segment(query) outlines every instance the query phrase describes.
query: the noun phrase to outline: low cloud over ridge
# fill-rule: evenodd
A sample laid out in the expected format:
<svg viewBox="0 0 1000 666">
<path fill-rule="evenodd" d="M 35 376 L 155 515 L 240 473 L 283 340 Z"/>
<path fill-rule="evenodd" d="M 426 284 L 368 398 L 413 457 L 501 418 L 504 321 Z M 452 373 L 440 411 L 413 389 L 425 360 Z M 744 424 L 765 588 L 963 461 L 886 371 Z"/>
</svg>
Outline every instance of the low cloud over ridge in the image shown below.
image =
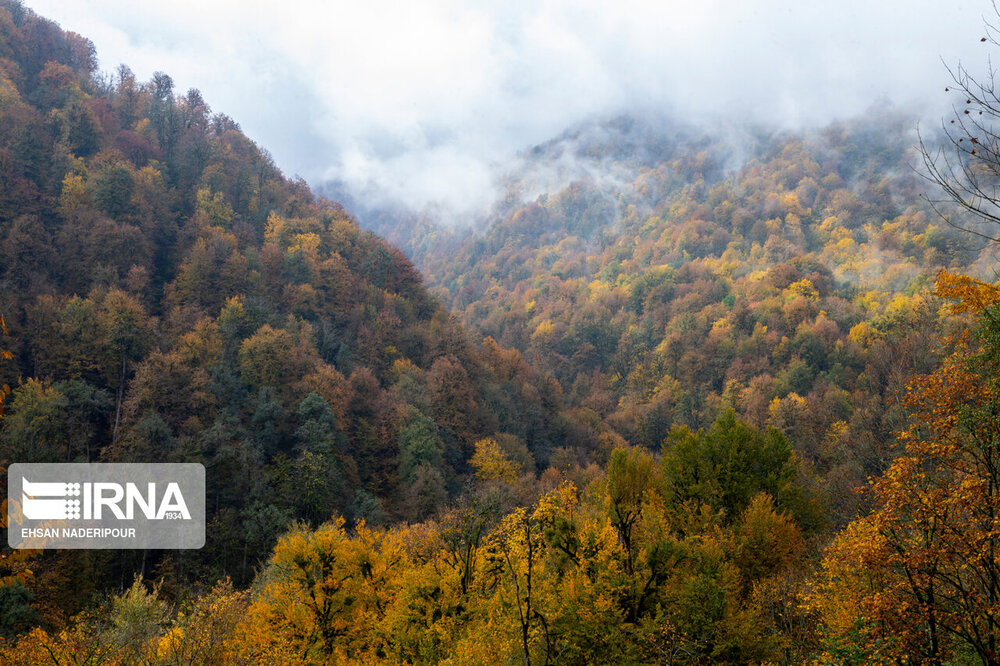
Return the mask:
<svg viewBox="0 0 1000 666">
<path fill-rule="evenodd" d="M 689 123 L 760 122 L 792 126 L 815 125 L 862 113 L 881 99 L 934 116 L 946 111 L 944 62 L 965 62 L 975 74 L 985 67 L 989 46 L 978 43 L 988 2 L 898 1 L 877 3 L 848 0 L 839 3 L 706 1 L 702 3 L 580 0 L 468 3 L 454 1 L 353 3 L 303 0 L 280 3 L 261 0 L 176 0 L 166 3 L 101 0 L 70 4 L 59 0 L 27 0 L 26 6 L 93 40 L 105 70 L 125 61 L 145 80 L 157 69 L 172 75 L 180 91 L 197 86 L 214 108 L 235 117 L 247 133 L 273 153 L 280 167 L 317 185 L 334 180 L 353 193 L 419 209 L 431 206 L 462 213 L 490 203 L 497 169 L 522 148 L 543 141 L 588 118 L 621 114 L 673 115 Z"/>
</svg>

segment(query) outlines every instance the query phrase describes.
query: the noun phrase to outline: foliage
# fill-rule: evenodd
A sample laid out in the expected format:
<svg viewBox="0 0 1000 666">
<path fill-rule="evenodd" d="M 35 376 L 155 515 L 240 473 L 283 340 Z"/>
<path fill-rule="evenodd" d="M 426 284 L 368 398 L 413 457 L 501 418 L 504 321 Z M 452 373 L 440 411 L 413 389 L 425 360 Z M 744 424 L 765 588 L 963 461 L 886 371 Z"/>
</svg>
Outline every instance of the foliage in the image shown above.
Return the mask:
<svg viewBox="0 0 1000 666">
<path fill-rule="evenodd" d="M 518 351 L 527 363 L 552 370 L 568 407 L 589 411 L 625 440 L 656 450 L 675 427 L 706 428 L 728 410 L 757 427 L 779 428 L 830 489 L 840 522 L 851 519 L 858 500 L 847 489 L 884 470 L 899 448 L 891 433 L 905 421 L 897 400 L 911 374 L 930 372 L 938 359 L 930 337 L 947 329 L 926 277 L 943 267 L 990 275 L 994 251 L 940 223 L 928 201 L 920 200 L 922 180 L 903 165 L 914 156 L 911 119 L 888 112 L 810 132 L 771 134 L 751 129 L 745 158 L 735 162 L 729 146 L 691 127 L 655 128 L 628 119 L 598 123 L 534 149 L 508 181 L 508 195 L 479 229 L 449 231 L 406 220 L 383 219 L 377 227 L 404 246 L 468 328 Z M 560 168 L 568 161 L 585 173 L 616 173 L 615 178 L 585 177 L 537 196 L 536 174 Z M 596 438 L 577 444 L 598 461 Z"/>
<path fill-rule="evenodd" d="M 208 471 L 209 542 L 202 551 L 171 558 L 166 552 L 128 553 L 120 560 L 82 554 L 41 557 L 22 581 L 29 594 L 11 591 L 16 606 L 33 595 L 48 631 L 96 601 L 89 594 L 119 589 L 123 580 L 162 571 L 166 590 L 231 576 L 236 586 L 246 586 L 282 531 L 296 519 L 318 526 L 335 515 L 377 523 L 432 517 L 460 492 L 476 440 L 510 437 L 532 460 L 569 441 L 561 428 L 561 395 L 545 372 L 511 361 L 509 350 L 476 344 L 423 287 L 420 276 L 402 253 L 361 228 L 341 206 L 317 196 L 300 180 L 285 179 L 269 157 L 224 114 L 214 113 L 196 89 L 180 95 L 164 72 L 143 83 L 124 65 L 110 75 L 98 74 L 92 45 L 12 0 L 0 0 L 0 312 L 4 343 L 0 358 L 0 397 L 8 410 L 0 426 L 0 462 L 187 461 L 204 463 Z M 88 577 L 76 601 L 42 586 Z"/>
<path fill-rule="evenodd" d="M 0 646 L 0 658 L 17 664 L 41 652 L 98 654 L 109 663 L 175 663 L 203 659 L 219 663 L 526 663 L 743 663 L 785 660 L 804 644 L 802 632 L 793 635 L 778 619 L 795 617 L 794 594 L 774 595 L 760 590 L 798 589 L 798 574 L 807 564 L 801 526 L 763 491 L 731 522 L 707 504 L 676 499 L 663 481 L 663 461 L 638 449 L 615 449 L 607 469 L 584 490 L 563 479 L 547 490 L 539 487 L 533 500 L 500 513 L 482 507 L 437 522 L 372 528 L 361 522 L 350 528 L 342 517 L 314 528 L 299 524 L 282 536 L 249 592 L 236 592 L 227 581 L 193 601 L 168 605 L 160 590 L 136 583 L 95 616 L 78 618 L 73 631 L 54 634 L 39 630 Z M 479 447 L 501 457 L 496 441 Z M 477 490 L 479 501 L 489 501 L 489 485 Z"/>
<path fill-rule="evenodd" d="M 207 468 L 208 543 L 198 552 L 0 552 L 0 662 L 13 664 L 600 663 L 997 662 L 998 579 L 996 515 L 1000 289 L 980 279 L 991 274 L 993 253 L 932 222 L 936 204 L 918 197 L 918 180 L 906 170 L 909 119 L 891 114 L 778 136 L 752 129 L 745 159 L 735 162 L 726 144 L 683 127 L 668 136 L 625 118 L 582 128 L 529 152 L 483 229 L 445 230 L 419 223 L 388 229 L 424 269 L 436 297 L 404 253 L 366 230 L 339 205 L 286 178 L 230 117 L 212 111 L 196 89 L 179 96 L 164 72 L 141 83 L 127 67 L 99 75 L 92 45 L 10 0 L 0 0 L 0 312 L 0 417 L 0 468 L 14 461 L 195 461 Z M 569 161 L 615 178 L 586 177 L 538 195 L 536 176 Z M 961 127 L 982 142 L 981 125 Z M 871 493 L 854 492 L 871 476 Z"/>
<path fill-rule="evenodd" d="M 887 656 L 916 657 L 929 663 L 966 659 L 995 664 L 1000 630 L 996 616 L 1000 585 L 996 520 L 1000 484 L 996 433 L 1000 422 L 997 376 L 992 369 L 1000 353 L 997 340 L 999 288 L 966 277 L 942 273 L 938 278 L 939 292 L 957 301 L 953 310 L 975 317 L 975 328 L 956 334 L 950 341 L 952 350 L 938 370 L 913 379 L 906 400 L 913 423 L 898 434 L 905 451 L 884 474 L 871 482 L 875 506 L 871 513 L 857 519 L 833 542 L 824 561 L 824 574 L 813 602 L 821 611 L 835 641 Z"/>
</svg>

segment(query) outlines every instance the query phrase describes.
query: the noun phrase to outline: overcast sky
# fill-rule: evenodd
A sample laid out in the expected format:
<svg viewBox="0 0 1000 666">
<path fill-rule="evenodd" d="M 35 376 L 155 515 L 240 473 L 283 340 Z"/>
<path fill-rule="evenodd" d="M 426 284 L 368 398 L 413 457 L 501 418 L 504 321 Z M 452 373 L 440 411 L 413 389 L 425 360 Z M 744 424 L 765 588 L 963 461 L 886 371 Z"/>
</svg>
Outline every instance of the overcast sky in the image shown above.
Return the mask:
<svg viewBox="0 0 1000 666">
<path fill-rule="evenodd" d="M 967 64 L 974 73 L 983 72 L 991 47 L 980 43 L 983 17 L 993 10 L 987 0 L 613 0 L 383 1 L 299 0 L 25 0 L 25 6 L 94 41 L 104 70 L 126 62 L 143 81 L 159 70 L 173 76 L 178 93 L 197 87 L 214 110 L 232 115 L 248 135 L 270 151 L 287 175 L 301 175 L 314 185 L 337 178 L 360 190 L 371 187 L 415 207 L 436 201 L 460 210 L 482 205 L 491 192 L 492 166 L 582 120 L 628 111 L 675 113 L 685 119 L 724 122 L 751 120 L 807 126 L 859 114 L 884 99 L 933 117 L 943 113 L 947 75 L 942 62 Z"/>
</svg>

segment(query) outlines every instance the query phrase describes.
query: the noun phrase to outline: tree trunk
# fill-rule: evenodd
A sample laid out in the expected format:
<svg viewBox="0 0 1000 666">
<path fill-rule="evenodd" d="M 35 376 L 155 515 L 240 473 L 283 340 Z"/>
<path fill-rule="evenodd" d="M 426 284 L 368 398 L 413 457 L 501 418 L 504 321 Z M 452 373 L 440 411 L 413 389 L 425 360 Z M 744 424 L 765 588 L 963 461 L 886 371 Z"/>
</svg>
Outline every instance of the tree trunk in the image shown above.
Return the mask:
<svg viewBox="0 0 1000 666">
<path fill-rule="evenodd" d="M 123 396 L 126 366 L 126 357 L 124 351 L 122 354 L 122 359 L 119 386 L 118 385 L 117 396 L 116 413 L 112 439 L 112 445 L 117 444 Z"/>
</svg>

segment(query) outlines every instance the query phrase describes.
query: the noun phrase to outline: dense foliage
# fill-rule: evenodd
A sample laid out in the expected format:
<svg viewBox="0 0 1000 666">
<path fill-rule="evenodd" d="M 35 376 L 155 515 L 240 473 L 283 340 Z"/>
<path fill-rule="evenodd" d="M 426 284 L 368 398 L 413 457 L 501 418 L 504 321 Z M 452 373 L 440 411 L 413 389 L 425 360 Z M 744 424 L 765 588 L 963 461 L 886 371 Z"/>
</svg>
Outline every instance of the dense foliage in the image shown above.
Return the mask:
<svg viewBox="0 0 1000 666">
<path fill-rule="evenodd" d="M 706 427 L 728 409 L 757 427 L 780 428 L 831 486 L 839 517 L 850 518 L 855 507 L 849 489 L 884 469 L 898 448 L 891 433 L 906 421 L 897 401 L 909 375 L 931 371 L 938 359 L 931 337 L 947 328 L 928 282 L 940 267 L 989 275 L 995 249 L 947 226 L 919 195 L 927 186 L 907 165 L 914 158 L 912 120 L 890 113 L 831 126 L 821 132 L 747 136 L 748 162 L 727 172 L 731 156 L 722 142 L 676 144 L 636 160 L 614 151 L 641 130 L 623 120 L 567 137 L 531 155 L 523 179 L 511 182 L 509 200 L 483 231 L 450 232 L 447 244 L 408 244 L 432 285 L 472 329 L 520 351 L 530 363 L 553 370 L 571 410 L 608 424 L 628 441 L 656 449 L 674 426 Z M 593 172 L 615 174 L 615 179 L 584 178 L 560 190 L 520 203 L 516 193 L 530 189 L 532 173 L 567 160 L 567 154 Z"/>
<path fill-rule="evenodd" d="M 995 251 L 942 224 L 910 170 L 911 120 L 889 113 L 809 132 L 714 138 L 685 127 L 654 128 L 627 118 L 580 128 L 524 154 L 504 197 L 482 228 L 450 229 L 385 213 L 365 218 L 409 252 L 432 284 L 429 292 L 409 259 L 299 180 L 288 180 L 230 117 L 212 113 L 196 89 L 178 96 L 167 74 L 142 83 L 126 68 L 98 74 L 92 45 L 10 0 L 0 0 L 0 457 L 0 468 L 12 462 L 195 461 L 207 470 L 208 542 L 198 551 L 0 551 L 0 664 L 597 663 L 997 663 L 1000 616 L 998 401 L 999 288 L 961 273 L 990 278 Z"/>
<path fill-rule="evenodd" d="M 495 343 L 474 344 L 423 287 L 419 276 L 405 256 L 358 226 L 338 205 L 315 197 L 303 181 L 288 181 L 230 118 L 212 112 L 195 89 L 180 97 L 164 73 L 143 84 L 124 66 L 107 78 L 96 74 L 93 45 L 12 2 L 2 2 L 0 10 L 0 304 L 9 332 L 0 383 L 12 386 L 0 432 L 0 462 L 137 461 L 203 461 L 208 471 L 209 540 L 201 553 L 175 553 L 46 553 L 34 566 L 36 604 L 46 622 L 58 622 L 98 591 L 131 579 L 136 571 L 176 583 L 227 576 L 244 585 L 290 521 L 321 523 L 335 513 L 373 525 L 400 519 L 421 520 L 461 490 L 475 440 L 492 436 L 527 459 L 543 459 L 568 436 L 558 384 Z"/>
<path fill-rule="evenodd" d="M 282 537 L 252 591 L 239 593 L 228 582 L 177 610 L 139 583 L 69 629 L 54 635 L 37 629 L 0 654 L 9 663 L 33 663 L 50 652 L 62 660 L 77 651 L 98 655 L 105 663 L 426 663 L 566 663 L 757 662 L 801 655 L 811 635 L 809 620 L 796 601 L 817 510 L 786 440 L 778 432 L 759 433 L 728 415 L 703 434 L 678 429 L 658 460 L 642 448 L 616 448 L 605 471 L 591 470 L 582 487 L 552 469 L 537 481 L 489 439 L 476 443 L 477 482 L 466 503 L 435 521 L 385 530 L 359 525 L 348 532 L 342 518 L 313 530 L 297 527 Z M 713 451 L 723 463 L 707 463 Z"/>
<path fill-rule="evenodd" d="M 886 659 L 915 659 L 928 663 L 961 662 L 1000 663 L 998 650 L 1000 597 L 1000 533 L 996 527 L 1000 508 L 1000 442 L 997 438 L 1000 416 L 997 365 L 1000 354 L 1000 322 L 998 318 L 999 288 L 964 276 L 944 275 L 937 281 L 941 291 L 956 300 L 955 311 L 972 315 L 973 324 L 948 340 L 949 353 L 944 363 L 932 373 L 914 378 L 905 402 L 914 422 L 897 435 L 905 450 L 873 484 L 877 504 L 872 512 L 853 521 L 834 541 L 828 550 L 812 606 L 821 611 L 828 630 L 828 657 L 857 660 L 864 654 Z"/>
</svg>

